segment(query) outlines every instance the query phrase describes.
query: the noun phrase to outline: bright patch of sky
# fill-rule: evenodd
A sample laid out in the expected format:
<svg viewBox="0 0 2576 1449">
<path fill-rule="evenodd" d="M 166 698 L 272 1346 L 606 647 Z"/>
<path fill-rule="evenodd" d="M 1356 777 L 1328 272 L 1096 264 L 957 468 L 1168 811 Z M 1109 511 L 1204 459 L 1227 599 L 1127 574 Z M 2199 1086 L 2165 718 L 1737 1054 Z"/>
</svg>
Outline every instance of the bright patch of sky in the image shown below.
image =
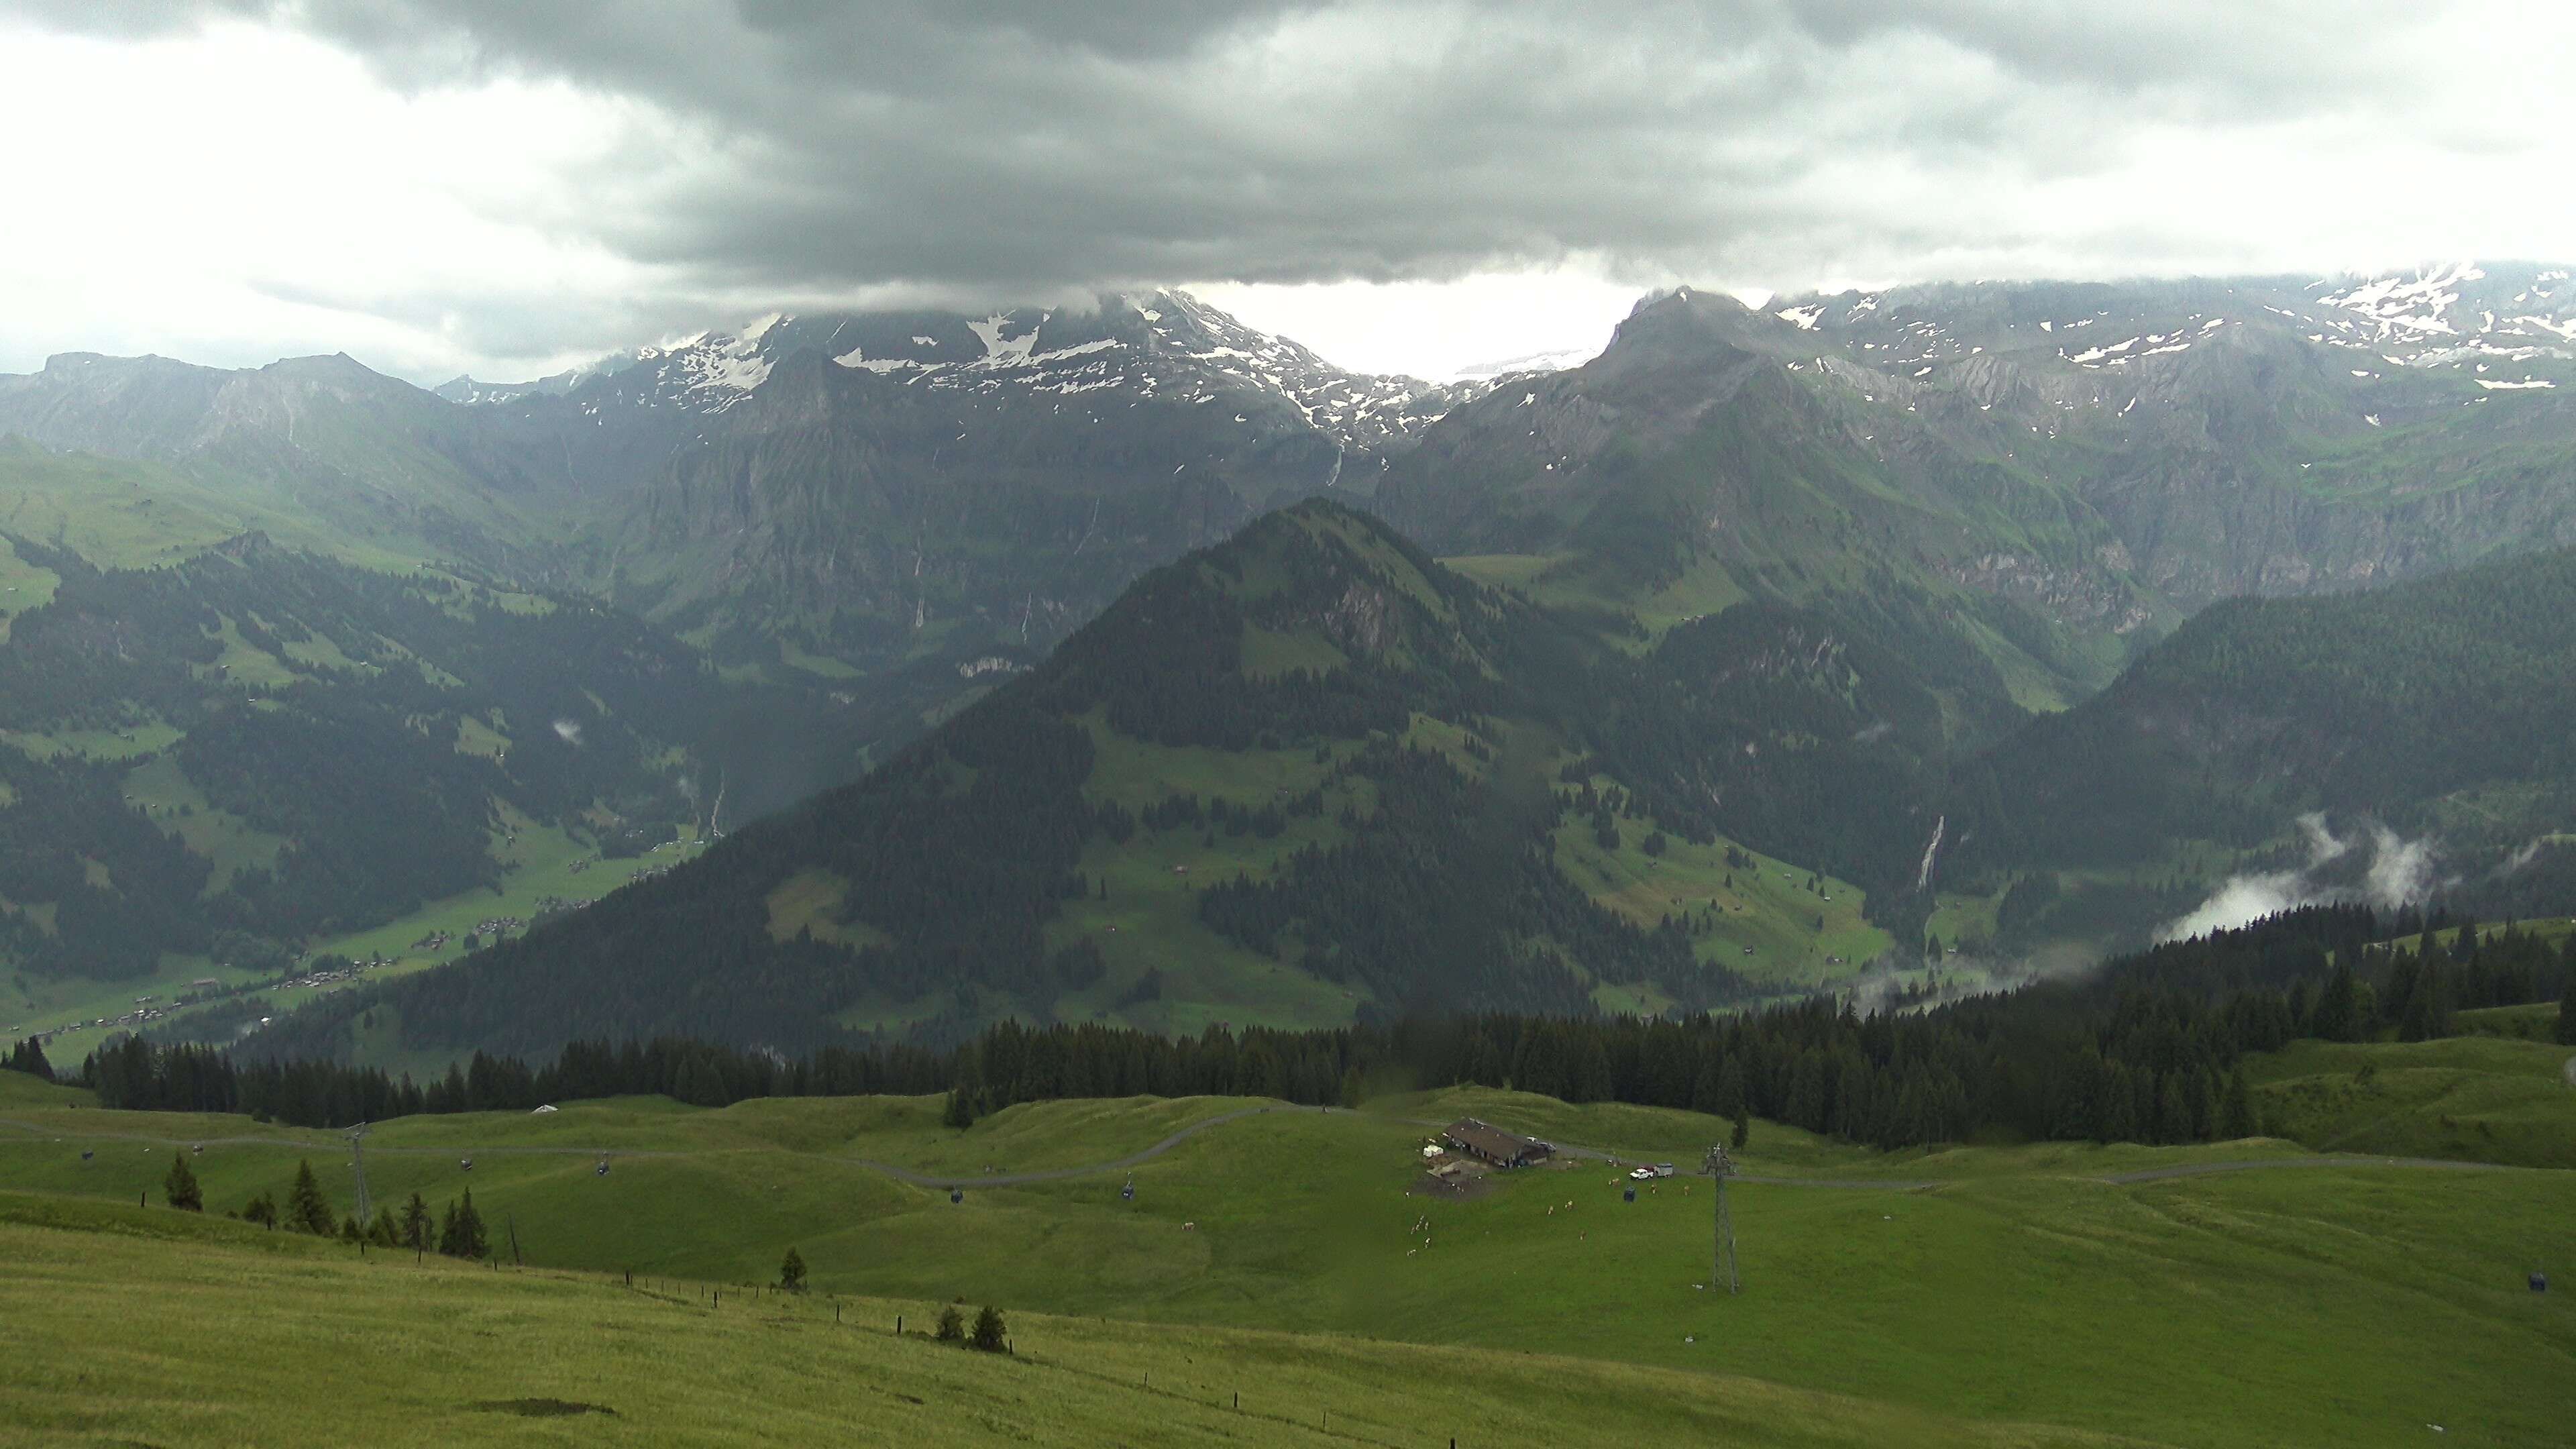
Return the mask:
<svg viewBox="0 0 2576 1449">
<path fill-rule="evenodd" d="M 655 286 L 652 270 L 593 241 L 524 224 L 515 217 L 566 168 L 586 165 L 633 133 L 639 118 L 558 85 L 498 81 L 472 89 L 396 95 L 348 54 L 303 36 L 244 24 L 220 24 L 202 35 L 122 42 L 17 31 L 0 22 L 0 89 L 19 116 L 54 119 L 10 148 L 10 189 L 20 210 L 0 232 L 0 293 L 11 319 L 0 335 L 0 369 L 27 370 L 52 351 L 155 352 L 208 363 L 255 365 L 286 355 L 346 351 L 382 369 L 428 379 L 501 354 L 532 367 L 559 359 L 549 339 L 619 292 Z M 484 319 L 515 313 L 520 322 L 465 331 L 467 314 Z"/>
<path fill-rule="evenodd" d="M 1541 270 L 1491 271 L 1448 281 L 1346 282 L 1294 285 L 1200 282 L 1189 287 L 1193 294 L 1258 329 L 1293 338 L 1339 366 L 1365 372 L 1406 374 L 1444 382 L 1480 366 L 1544 353 L 1596 355 L 1647 286 L 1609 280 L 1596 269 L 1572 267 Z"/>
</svg>

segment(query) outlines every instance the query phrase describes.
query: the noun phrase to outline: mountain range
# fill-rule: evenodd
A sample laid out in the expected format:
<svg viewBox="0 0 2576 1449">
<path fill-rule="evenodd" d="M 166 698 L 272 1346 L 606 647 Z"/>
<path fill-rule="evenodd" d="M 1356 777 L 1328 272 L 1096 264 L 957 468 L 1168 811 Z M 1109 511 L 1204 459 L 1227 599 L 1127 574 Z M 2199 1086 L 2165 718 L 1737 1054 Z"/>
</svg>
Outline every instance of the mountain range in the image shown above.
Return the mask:
<svg viewBox="0 0 2576 1449">
<path fill-rule="evenodd" d="M 1090 310 L 777 316 L 525 384 L 457 380 L 431 394 L 333 357 L 227 373 L 158 359 L 62 358 L 0 385 L 1 648 L 62 682 L 8 725 L 28 770 L 97 775 L 96 793 L 149 768 L 205 790 L 210 709 L 271 718 L 430 681 L 433 723 L 342 708 L 333 719 L 465 747 L 471 716 L 535 768 L 533 722 L 622 732 L 617 766 L 548 795 L 462 782 L 442 809 L 562 832 L 567 849 L 667 827 L 693 837 L 856 780 L 502 952 L 297 1030 L 429 1054 L 501 1040 L 542 1051 L 565 1019 L 643 1030 L 700 1009 L 728 971 L 770 984 L 731 992 L 732 1036 L 805 1045 L 836 1030 L 941 1033 L 1002 1012 L 1189 1028 L 1212 1020 L 1334 1021 L 1434 999 L 1619 1009 L 1709 1005 L 1828 984 L 1876 959 L 1916 971 L 1927 928 L 1939 941 L 2102 941 L 2179 914 L 2233 872 L 2305 858 L 2297 819 L 2442 831 L 2485 871 L 2545 832 L 2560 777 L 2548 754 L 2437 781 L 2421 772 L 2375 787 L 2247 744 L 2351 719 L 2415 718 L 2413 664 L 2315 663 L 2330 680 L 2255 728 L 2223 663 L 2258 623 L 2307 641 L 2356 608 L 2343 594 L 2576 543 L 2576 303 L 2563 268 L 2450 265 L 2397 278 L 1978 284 L 1772 299 L 1759 308 L 1693 288 L 1643 300 L 1597 359 L 1453 384 L 1353 375 L 1177 293 L 1106 299 Z M 208 660 L 274 665 L 242 681 L 197 679 L 193 701 L 112 671 L 78 673 L 64 641 L 114 640 L 151 608 L 197 609 Z M 290 947 L 446 896 L 420 895 L 323 918 L 242 916 L 235 905 L 157 940 L 166 979 L 206 966 L 209 931 L 258 925 Z M 2220 679 L 2196 698 L 2232 745 L 2191 787 L 2171 752 L 2103 742 L 2182 708 L 2155 679 Z M 512 703 L 445 659 L 474 660 L 503 619 L 563 616 L 508 643 L 590 701 Z M 0 883 L 20 965 L 78 974 L 61 923 L 70 886 Z M 599 629 L 692 680 L 683 708 L 591 681 Z M 383 607 L 463 614 L 462 632 L 426 646 L 391 618 L 310 601 L 409 573 Z M 2091 840 L 2072 795 L 2097 756 L 2122 760 L 2121 799 L 2207 800 L 2138 807 Z M 580 961 L 627 959 L 656 941 L 697 952 L 613 986 Z M 85 847 L 85 890 L 176 824 Z M 344 812 L 402 819 L 414 806 L 356 775 Z M 2354 596 L 2412 618 L 2467 607 L 2405 592 Z M 2308 614 L 2210 607 L 2235 595 L 2318 596 Z M 2355 635 L 2485 646 L 2444 622 Z M 318 853 L 328 834 L 271 811 L 266 835 Z M 2505 566 L 2494 599 L 2546 598 L 2550 585 Z M 499 981 L 476 1017 L 434 982 Z"/>
</svg>

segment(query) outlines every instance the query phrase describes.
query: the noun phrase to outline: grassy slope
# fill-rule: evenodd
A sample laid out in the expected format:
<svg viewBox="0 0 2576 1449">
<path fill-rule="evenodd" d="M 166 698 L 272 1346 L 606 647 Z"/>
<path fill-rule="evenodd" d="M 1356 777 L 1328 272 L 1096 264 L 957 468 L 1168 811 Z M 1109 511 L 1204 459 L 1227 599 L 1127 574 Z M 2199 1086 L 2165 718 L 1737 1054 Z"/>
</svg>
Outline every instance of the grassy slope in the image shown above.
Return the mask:
<svg viewBox="0 0 2576 1449">
<path fill-rule="evenodd" d="M 2456 1012 L 2454 1016 L 2454 1029 L 2464 1035 L 2492 1036 L 2518 1040 L 2552 1042 L 2560 1014 L 2558 1002 L 2539 1003 Z"/>
<path fill-rule="evenodd" d="M 21 559 L 7 539 L 0 539 L 0 641 L 5 643 L 13 616 L 41 606 L 50 601 L 60 578 L 49 570 L 38 567 Z"/>
<path fill-rule="evenodd" d="M 2416 1044 L 2298 1042 L 2282 1052 L 2256 1059 L 2252 1069 L 2267 1126 L 2327 1150 L 2509 1162 L 2576 1169 L 2576 1090 L 2567 1085 L 2562 1068 L 2576 1049 L 2548 1042 L 2469 1036 Z"/>
<path fill-rule="evenodd" d="M 1422 1130 L 1406 1121 L 1473 1110 L 1516 1126 L 1684 1162 L 1724 1127 L 1686 1113 L 1552 1103 L 1492 1092 L 1389 1099 L 1386 1112 L 1274 1115 L 1221 1125 L 1135 1170 L 1137 1200 L 1122 1202 L 1114 1174 L 1021 1188 L 971 1188 L 960 1205 L 858 1167 L 860 1155 L 956 1168 L 1120 1155 L 1236 1102 L 1064 1104 L 1013 1109 L 954 1139 L 932 1125 L 933 1102 L 764 1102 L 707 1113 L 655 1101 L 576 1105 L 554 1115 L 397 1121 L 369 1137 L 369 1176 L 380 1198 L 420 1189 L 435 1203 L 470 1184 L 499 1236 L 515 1225 L 534 1262 L 741 1283 L 769 1277 L 787 1245 L 799 1246 L 821 1289 L 918 1300 L 962 1294 L 1008 1307 L 1189 1325 L 1344 1333 L 1492 1350 L 1564 1351 L 1692 1374 L 1736 1374 L 1945 1416 L 2043 1422 L 2204 1445 L 2419 1442 L 2429 1421 L 2500 1443 L 2556 1443 L 2563 1406 L 2532 1390 L 2576 1371 L 2576 1313 L 2521 1286 L 2576 1205 L 2576 1175 L 2331 1169 L 2225 1174 L 2113 1187 L 2098 1175 L 2145 1165 L 2297 1151 L 2277 1142 L 2201 1150 L 2051 1147 L 1880 1157 L 1762 1124 L 1744 1161 L 1750 1174 L 1942 1179 L 1937 1191 L 1739 1186 L 1733 1195 L 1749 1290 L 1734 1300 L 1704 1293 L 1707 1185 L 1668 1182 L 1624 1205 L 1610 1169 L 1595 1164 L 1517 1175 L 1474 1202 L 1405 1196 Z M 0 1138 L 0 1184 L 131 1200 L 156 1181 L 171 1148 L 95 1135 L 110 1128 L 234 1135 L 238 1126 L 39 1107 L 19 1097 L 0 1112 L 48 1131 Z M 283 1189 L 301 1153 L 345 1205 L 350 1179 L 327 1135 L 248 1128 L 280 1145 L 213 1145 L 198 1162 L 212 1203 Z M 587 1149 L 604 1141 L 627 1152 L 600 1178 Z M 560 1156 L 494 1149 L 568 1144 Z M 477 1151 L 470 1177 L 452 1155 Z"/>
<path fill-rule="evenodd" d="M 71 550 L 101 569 L 170 565 L 248 530 L 363 568 L 399 573 L 430 567 L 446 553 L 435 544 L 377 520 L 342 525 L 301 510 L 272 510 L 250 490 L 220 490 L 153 463 L 46 451 L 12 438 L 0 439 L 0 530 Z M 634 868 L 671 863 L 673 852 L 572 870 L 594 848 L 501 808 L 520 833 L 515 844 L 495 835 L 491 853 L 508 875 L 500 892 L 474 891 L 432 903 L 396 921 L 307 944 L 317 951 L 387 959 L 393 972 L 421 969 L 458 953 L 453 941 L 442 954 L 413 950 L 410 944 L 441 928 L 456 936 L 490 916 L 532 917 L 539 897 L 591 900 L 622 883 Z M 0 744 L 42 760 L 63 754 L 134 762 L 125 790 L 163 826 L 217 866 L 209 890 L 220 890 L 238 868 L 271 863 L 283 842 L 213 808 L 167 752 L 180 738 L 167 724 L 139 715 L 121 730 L 0 732 Z M 146 993 L 166 998 L 195 979 L 211 976 L 237 985 L 251 978 L 198 957 L 170 956 L 152 976 L 128 981 L 32 980 L 0 988 L 0 1026 L 30 1030 L 118 1015 Z M 235 684 L 281 688 L 320 667 L 350 663 L 338 642 L 319 635 L 286 642 L 284 658 L 250 646 L 228 616 L 218 623 L 226 677 Z M 26 562 L 0 538 L 0 644 L 5 644 L 11 617 L 50 600 L 58 579 Z M 550 599 L 494 589 L 485 594 L 493 607 L 523 614 L 550 610 Z M 457 741 L 462 752 L 489 754 L 506 747 L 506 736 L 476 724 Z M 446 466 L 434 458 L 413 458 L 421 469 Z M 88 1050 L 76 1037 L 66 1044 L 70 1056 Z"/>
<path fill-rule="evenodd" d="M 2070 1432 L 1995 1428 L 1740 1379 L 1642 1369 L 1585 1360 L 1236 1331 L 1209 1332 L 1014 1313 L 1012 1358 L 987 1358 L 927 1340 L 931 1303 L 742 1295 L 716 1304 L 695 1292 L 630 1291 L 601 1279 L 423 1264 L 157 1213 L 0 1196 L 0 1343 L 0 1387 L 15 1405 L 14 1430 L 41 1444 L 130 1440 L 296 1444 L 502 1442 L 645 1444 L 844 1442 L 978 1444 L 1189 1444 L 1460 1443 L 2061 1444 L 2100 1442 Z M 596 1406 L 614 1412 L 550 1419 L 497 1407 L 533 1398 Z"/>
<path fill-rule="evenodd" d="M 401 530 L 350 531 L 320 520 L 308 509 L 273 508 L 247 490 L 214 488 L 159 464 L 80 453 L 54 453 L 13 438 L 0 440 L 0 530 L 73 551 L 100 568 L 139 568 L 169 564 L 246 531 L 263 530 L 285 546 L 326 553 L 366 568 L 401 569 L 444 556 L 431 542 Z"/>
<path fill-rule="evenodd" d="M 1732 842 L 1721 839 L 1703 847 L 1671 836 L 1661 858 L 1647 855 L 1642 844 L 1653 828 L 1649 822 L 1619 821 L 1620 845 L 1616 850 L 1602 850 L 1587 819 L 1569 814 L 1553 832 L 1558 864 L 1588 894 L 1640 926 L 1655 928 L 1665 915 L 1718 909 L 1712 927 L 1693 938 L 1697 957 L 1763 983 L 1801 990 L 1845 979 L 1894 943 L 1891 937 L 1862 918 L 1864 892 L 1847 882 L 1825 876 L 1817 891 L 1806 888 L 1812 872 L 1750 850 L 1751 867 L 1736 870 L 1725 862 Z M 1609 1009 L 1658 1010 L 1670 1004 L 1651 995 L 1605 991 L 1598 994 Z"/>
<path fill-rule="evenodd" d="M 1707 558 L 1696 559 L 1671 580 L 1643 593 L 1624 585 L 1612 571 L 1593 565 L 1577 554 L 1492 554 L 1444 558 L 1442 564 L 1478 582 L 1514 590 L 1547 607 L 1628 611 L 1648 631 L 1644 639 L 1625 641 L 1621 646 L 1641 653 L 1673 626 L 1715 613 L 1750 596 L 1724 564 Z"/>
</svg>

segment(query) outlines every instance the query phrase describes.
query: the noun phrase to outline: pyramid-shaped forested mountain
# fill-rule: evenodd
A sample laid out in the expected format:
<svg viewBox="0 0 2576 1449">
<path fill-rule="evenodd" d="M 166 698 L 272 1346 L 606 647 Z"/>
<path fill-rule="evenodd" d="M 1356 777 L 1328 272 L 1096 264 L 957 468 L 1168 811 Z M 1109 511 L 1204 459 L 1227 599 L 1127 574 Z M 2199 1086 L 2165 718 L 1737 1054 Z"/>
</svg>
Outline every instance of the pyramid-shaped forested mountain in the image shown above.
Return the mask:
<svg viewBox="0 0 2576 1449">
<path fill-rule="evenodd" d="M 352 1022 L 395 1023 L 397 1051 L 545 1050 L 569 1038 L 675 1031 L 795 1048 L 866 1030 L 935 1031 L 1004 1014 L 1193 1030 L 1215 1021 L 1315 1023 L 1429 1007 L 1644 1008 L 1717 1003 L 1814 979 L 1891 939 L 1862 920 L 1860 890 L 1753 853 L 1848 860 L 1901 880 L 1929 825 L 1919 785 L 1956 715 L 1916 672 L 1959 662 L 1930 630 L 1909 650 L 1786 606 L 1744 605 L 1646 641 L 1454 574 L 1369 515 L 1311 500 L 1146 577 L 1044 663 L 995 690 L 865 779 L 742 832 L 699 861 L 467 962 L 307 1012 L 266 1044 L 345 1054 Z"/>
</svg>

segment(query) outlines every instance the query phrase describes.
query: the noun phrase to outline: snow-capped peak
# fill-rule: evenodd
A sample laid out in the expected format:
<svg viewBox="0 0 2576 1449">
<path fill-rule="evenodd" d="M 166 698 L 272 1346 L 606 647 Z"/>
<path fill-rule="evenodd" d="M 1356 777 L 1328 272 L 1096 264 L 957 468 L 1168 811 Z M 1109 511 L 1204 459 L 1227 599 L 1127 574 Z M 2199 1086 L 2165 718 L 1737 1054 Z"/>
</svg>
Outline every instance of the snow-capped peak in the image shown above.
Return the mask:
<svg viewBox="0 0 2576 1449">
<path fill-rule="evenodd" d="M 938 392 L 969 392 L 980 398 L 1025 397 L 1056 409 L 1087 393 L 1127 402 L 1196 405 L 1226 397 L 1253 427 L 1278 427 L 1277 408 L 1246 406 L 1267 396 L 1347 449 L 1369 451 L 1403 443 L 1459 402 L 1481 393 L 1501 371 L 1446 385 L 1348 372 L 1289 339 L 1263 333 L 1181 291 L 1105 297 L 1095 309 L 996 309 L 981 316 L 923 312 L 813 315 L 766 314 L 733 333 L 707 332 L 635 350 L 590 373 L 615 376 L 612 403 L 721 414 L 755 393 L 789 354 L 811 348 L 840 368 Z M 463 384 L 451 394 L 459 402 L 499 402 L 525 391 Z M 1550 356 L 1516 360 L 1510 372 L 1562 366 L 1580 358 Z"/>
</svg>

